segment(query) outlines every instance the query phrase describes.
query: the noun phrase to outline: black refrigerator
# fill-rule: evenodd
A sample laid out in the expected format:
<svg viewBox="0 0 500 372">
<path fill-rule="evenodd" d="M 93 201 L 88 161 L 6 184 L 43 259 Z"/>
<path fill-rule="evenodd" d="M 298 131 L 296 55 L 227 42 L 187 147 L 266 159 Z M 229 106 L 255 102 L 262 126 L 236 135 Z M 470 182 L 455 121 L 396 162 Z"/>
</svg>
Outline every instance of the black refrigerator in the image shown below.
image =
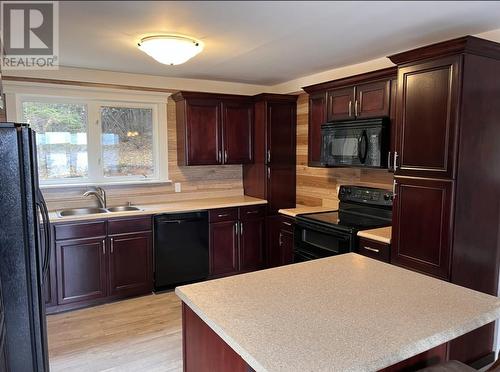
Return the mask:
<svg viewBox="0 0 500 372">
<path fill-rule="evenodd" d="M 50 229 L 47 209 L 38 185 L 35 133 L 26 124 L 8 123 L 0 123 L 0 291 L 1 295 L 0 306 L 0 368 L 10 372 L 19 372 L 30 371 L 37 372 L 49 370 L 48 361 L 46 323 L 43 290 L 43 282 L 48 270 L 48 259 L 50 255 Z"/>
</svg>

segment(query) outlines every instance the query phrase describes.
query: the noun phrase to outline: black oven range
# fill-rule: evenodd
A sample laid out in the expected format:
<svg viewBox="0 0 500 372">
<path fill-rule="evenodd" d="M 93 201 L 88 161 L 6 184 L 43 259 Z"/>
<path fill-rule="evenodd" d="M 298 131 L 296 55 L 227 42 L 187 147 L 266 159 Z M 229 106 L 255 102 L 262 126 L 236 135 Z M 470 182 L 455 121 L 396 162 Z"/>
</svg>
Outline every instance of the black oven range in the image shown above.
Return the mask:
<svg viewBox="0 0 500 372">
<path fill-rule="evenodd" d="M 383 189 L 350 185 L 342 185 L 339 189 L 339 207 L 338 211 L 303 214 L 296 216 L 294 258 L 294 262 L 300 262 L 355 251 L 357 247 L 357 231 L 390 226 L 392 219 L 392 207 L 393 195 L 392 191 Z"/>
</svg>

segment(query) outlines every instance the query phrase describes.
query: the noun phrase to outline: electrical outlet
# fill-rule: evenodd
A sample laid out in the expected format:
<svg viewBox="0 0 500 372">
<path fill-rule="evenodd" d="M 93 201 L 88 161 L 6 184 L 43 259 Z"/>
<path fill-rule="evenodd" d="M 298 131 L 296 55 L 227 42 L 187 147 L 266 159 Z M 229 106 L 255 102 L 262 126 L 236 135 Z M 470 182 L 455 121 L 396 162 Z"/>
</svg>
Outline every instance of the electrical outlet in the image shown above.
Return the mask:
<svg viewBox="0 0 500 372">
<path fill-rule="evenodd" d="M 181 191 L 181 183 L 174 183 L 174 188 L 176 193 L 182 192 Z"/>
</svg>

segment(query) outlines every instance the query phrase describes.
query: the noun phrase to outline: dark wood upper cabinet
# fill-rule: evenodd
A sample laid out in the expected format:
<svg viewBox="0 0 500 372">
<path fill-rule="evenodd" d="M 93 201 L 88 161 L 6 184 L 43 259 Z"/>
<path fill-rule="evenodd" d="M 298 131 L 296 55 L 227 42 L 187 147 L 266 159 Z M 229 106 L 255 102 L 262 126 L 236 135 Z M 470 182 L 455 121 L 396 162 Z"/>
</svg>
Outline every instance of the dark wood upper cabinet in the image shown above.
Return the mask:
<svg viewBox="0 0 500 372">
<path fill-rule="evenodd" d="M 296 142 L 296 130 L 295 126 L 296 116 L 296 104 L 287 102 L 276 102 L 270 101 L 267 106 L 268 110 L 268 128 L 267 161 L 267 165 L 280 166 L 287 166 L 296 162 L 295 156 L 296 152 L 295 146 Z"/>
<path fill-rule="evenodd" d="M 149 232 L 131 233 L 112 236 L 109 237 L 110 254 L 109 257 L 109 283 L 110 295 L 131 295 L 150 292 L 152 290 L 153 282 L 152 275 L 153 271 L 152 264 L 152 234 Z"/>
<path fill-rule="evenodd" d="M 379 81 L 372 83 L 362 84 L 356 86 L 356 97 L 354 111 L 357 118 L 367 118 L 389 116 L 390 100 L 390 92 L 391 80 L 386 80 L 384 81 Z"/>
<path fill-rule="evenodd" d="M 225 164 L 240 164 L 251 163 L 253 159 L 252 139 L 253 133 L 253 105 L 246 102 L 229 102 L 222 102 L 223 132 L 223 144 L 224 152 L 222 155 Z"/>
<path fill-rule="evenodd" d="M 177 148 L 179 165 L 201 165 L 240 164 L 253 162 L 253 109 L 251 97 L 243 96 L 190 92 L 178 92 L 172 96 L 176 104 Z"/>
<path fill-rule="evenodd" d="M 327 91 L 327 121 L 334 121 L 351 119 L 355 118 L 354 110 L 355 98 L 355 88 L 353 87 L 334 89 Z"/>
<path fill-rule="evenodd" d="M 308 165 L 314 167 L 321 167 L 321 125 L 327 122 L 346 120 L 354 120 L 388 116 L 394 124 L 396 92 L 395 83 L 397 76 L 397 67 L 392 67 L 310 86 L 303 88 L 309 95 L 308 138 Z M 391 150 L 395 143 L 391 135 Z"/>
<path fill-rule="evenodd" d="M 460 79 L 461 59 L 460 55 L 416 64 L 399 69 L 398 84 L 398 102 L 397 119 L 398 137 L 396 143 L 397 154 L 395 175 L 447 178 L 453 178 L 456 153 L 457 110 L 460 88 Z"/>
<path fill-rule="evenodd" d="M 308 166 L 319 166 L 321 159 L 321 125 L 326 123 L 326 94 L 323 92 L 312 94 L 309 97 L 309 112 L 308 149 Z"/>
<path fill-rule="evenodd" d="M 220 105 L 218 101 L 214 100 L 208 100 L 194 99 L 185 101 L 185 132 L 186 140 L 185 153 L 186 165 L 204 165 L 217 164 L 221 156 L 221 134 Z"/>
<path fill-rule="evenodd" d="M 215 277 L 229 275 L 237 273 L 239 269 L 238 244 L 238 221 L 227 221 L 223 222 L 211 223 L 209 229 L 210 248 L 209 249 L 209 270 L 210 276 Z"/>
<path fill-rule="evenodd" d="M 396 196 L 393 207 L 393 225 L 391 262 L 395 264 L 409 268 L 447 280 L 450 275 L 450 261 L 451 255 L 453 192 L 454 185 L 453 181 L 441 180 L 432 180 L 416 178 L 402 178 L 396 177 Z"/>
<path fill-rule="evenodd" d="M 72 240 L 56 242 L 58 293 L 58 304 L 61 305 L 77 302 L 93 300 L 105 297 L 107 295 L 106 266 L 106 245 L 105 238 L 92 238 L 90 239 Z"/>
</svg>

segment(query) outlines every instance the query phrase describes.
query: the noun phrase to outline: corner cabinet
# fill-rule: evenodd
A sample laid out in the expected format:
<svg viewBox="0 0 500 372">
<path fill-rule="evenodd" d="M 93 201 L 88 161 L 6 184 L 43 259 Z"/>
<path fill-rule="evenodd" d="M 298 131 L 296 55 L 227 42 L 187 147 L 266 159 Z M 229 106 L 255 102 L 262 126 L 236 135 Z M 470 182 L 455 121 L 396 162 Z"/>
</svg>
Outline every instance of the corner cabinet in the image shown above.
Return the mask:
<svg viewBox="0 0 500 372">
<path fill-rule="evenodd" d="M 377 117 L 388 117 L 392 118 L 391 109 L 395 104 L 395 91 L 393 87 L 397 72 L 395 67 L 384 69 L 337 80 L 314 85 L 302 88 L 309 94 L 308 141 L 308 166 L 321 166 L 321 125 L 327 122 L 362 119 Z"/>
<path fill-rule="evenodd" d="M 177 145 L 178 157 L 178 162 L 180 166 L 203 165 L 244 164 L 253 162 L 253 108 L 251 97 L 231 95 L 222 95 L 207 93 L 185 92 L 178 92 L 172 96 L 176 104 Z"/>
<path fill-rule="evenodd" d="M 253 164 L 243 165 L 243 182 L 245 194 L 251 196 L 268 200 L 267 210 L 270 215 L 277 214 L 279 209 L 296 207 L 296 106 L 297 96 L 291 95 L 263 94 L 254 97 L 255 103 L 255 132 L 254 136 L 255 152 L 255 160 Z"/>
</svg>

